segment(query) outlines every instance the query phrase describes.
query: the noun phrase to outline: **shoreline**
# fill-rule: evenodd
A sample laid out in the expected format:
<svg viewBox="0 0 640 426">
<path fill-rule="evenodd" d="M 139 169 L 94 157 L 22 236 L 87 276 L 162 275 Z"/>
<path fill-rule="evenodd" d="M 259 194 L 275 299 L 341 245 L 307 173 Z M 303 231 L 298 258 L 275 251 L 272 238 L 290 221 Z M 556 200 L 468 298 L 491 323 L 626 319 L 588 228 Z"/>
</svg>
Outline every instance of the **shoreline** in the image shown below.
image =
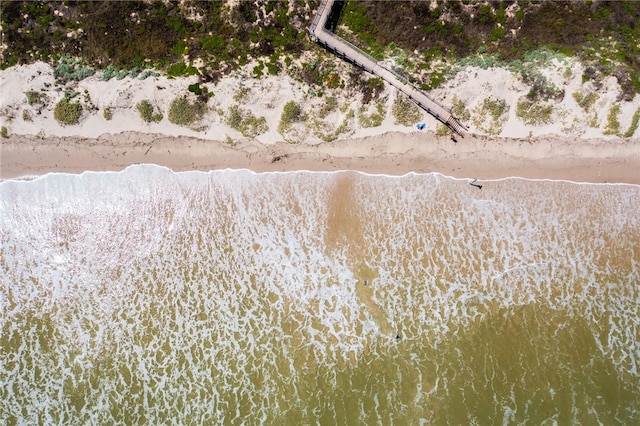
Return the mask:
<svg viewBox="0 0 640 426">
<path fill-rule="evenodd" d="M 433 132 L 390 132 L 362 138 L 341 140 L 317 144 L 277 142 L 273 144 L 264 144 L 254 139 L 243 139 L 232 145 L 225 142 L 191 137 L 132 132 L 102 135 L 97 138 L 20 135 L 12 135 L 0 143 L 0 181 L 4 180 L 40 176 L 50 172 L 80 173 L 86 171 L 120 171 L 133 164 L 150 163 L 167 167 L 175 171 L 234 169 L 247 169 L 257 172 L 292 171 L 302 170 L 317 171 L 353 170 L 367 173 L 400 176 L 411 172 L 422 173 L 434 172 L 457 178 L 477 178 L 481 180 L 492 180 L 512 177 L 571 181 L 578 183 L 617 183 L 640 184 L 640 139 L 585 139 L 556 136 L 542 136 L 531 138 L 512 138 L 469 135 L 455 143 L 448 137 L 438 137 Z"/>
</svg>

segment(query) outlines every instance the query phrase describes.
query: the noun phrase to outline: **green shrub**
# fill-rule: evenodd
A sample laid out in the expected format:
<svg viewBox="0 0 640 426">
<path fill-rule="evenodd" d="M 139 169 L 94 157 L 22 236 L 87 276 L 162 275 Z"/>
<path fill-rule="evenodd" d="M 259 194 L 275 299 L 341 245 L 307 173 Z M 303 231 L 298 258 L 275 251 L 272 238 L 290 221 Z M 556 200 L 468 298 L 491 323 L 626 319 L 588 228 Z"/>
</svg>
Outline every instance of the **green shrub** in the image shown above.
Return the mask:
<svg viewBox="0 0 640 426">
<path fill-rule="evenodd" d="M 145 99 L 139 102 L 136 106 L 139 112 L 140 116 L 144 121 L 148 123 L 153 122 L 158 122 L 162 120 L 163 116 L 160 112 L 154 114 L 154 108 L 149 101 Z"/>
<path fill-rule="evenodd" d="M 203 116 L 207 109 L 206 104 L 199 101 L 190 102 L 185 96 L 180 98 L 175 98 L 170 104 L 168 117 L 170 122 L 182 126 L 189 126 L 200 120 Z"/>
<path fill-rule="evenodd" d="M 112 112 L 110 108 L 111 107 L 106 107 L 103 111 L 103 117 L 108 121 L 110 121 L 112 118 Z"/>
<path fill-rule="evenodd" d="M 522 122 L 528 125 L 535 125 L 548 124 L 552 122 L 553 106 L 551 105 L 544 105 L 526 100 L 522 100 L 517 102 L 516 109 L 516 116 L 522 120 Z"/>
<path fill-rule="evenodd" d="M 58 102 L 54 108 L 54 117 L 60 124 L 65 125 L 73 125 L 78 123 L 82 112 L 82 106 L 78 103 L 72 103 L 69 97 L 65 96 L 62 100 Z"/>
<path fill-rule="evenodd" d="M 28 110 L 24 109 L 23 112 L 22 117 L 24 121 L 31 122 L 33 121 L 31 115 L 31 114 Z"/>
<path fill-rule="evenodd" d="M 416 105 L 408 99 L 401 95 L 397 95 L 392 108 L 392 113 L 395 118 L 395 124 L 398 124 L 406 126 L 412 126 L 422 118 L 422 113 L 418 106 Z"/>
<path fill-rule="evenodd" d="M 0 129 L 0 137 L 4 138 L 8 138 L 8 131 L 6 127 L 4 126 L 3 125 Z"/>
<path fill-rule="evenodd" d="M 167 75 L 170 77 L 189 76 L 198 74 L 198 70 L 191 65 L 187 65 L 183 62 L 173 63 L 167 70 Z"/>
<path fill-rule="evenodd" d="M 302 114 L 301 107 L 297 103 L 293 101 L 289 101 L 286 105 L 285 103 L 278 127 L 278 131 L 282 134 L 286 133 L 290 128 L 293 123 L 300 121 Z"/>
<path fill-rule="evenodd" d="M 236 105 L 232 105 L 229 110 L 226 122 L 231 127 L 239 131 L 244 137 L 254 137 L 264 133 L 268 130 L 267 123 L 265 117 L 255 117 L 250 111 L 242 109 Z"/>
</svg>

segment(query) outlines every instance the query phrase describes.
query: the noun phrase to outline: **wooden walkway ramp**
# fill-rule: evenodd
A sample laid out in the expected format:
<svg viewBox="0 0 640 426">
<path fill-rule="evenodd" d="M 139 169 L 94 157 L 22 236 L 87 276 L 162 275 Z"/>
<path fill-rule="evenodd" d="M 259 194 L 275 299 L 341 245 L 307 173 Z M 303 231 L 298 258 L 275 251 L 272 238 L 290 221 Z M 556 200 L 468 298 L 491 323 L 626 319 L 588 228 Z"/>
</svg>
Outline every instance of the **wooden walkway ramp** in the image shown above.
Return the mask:
<svg viewBox="0 0 640 426">
<path fill-rule="evenodd" d="M 322 0 L 314 20 L 309 30 L 311 36 L 318 43 L 333 53 L 347 61 L 383 79 L 406 95 L 421 108 L 463 138 L 467 129 L 453 114 L 450 109 L 442 105 L 417 88 L 397 73 L 381 64 L 369 55 L 326 29 L 327 20 L 333 6 L 334 0 Z"/>
</svg>

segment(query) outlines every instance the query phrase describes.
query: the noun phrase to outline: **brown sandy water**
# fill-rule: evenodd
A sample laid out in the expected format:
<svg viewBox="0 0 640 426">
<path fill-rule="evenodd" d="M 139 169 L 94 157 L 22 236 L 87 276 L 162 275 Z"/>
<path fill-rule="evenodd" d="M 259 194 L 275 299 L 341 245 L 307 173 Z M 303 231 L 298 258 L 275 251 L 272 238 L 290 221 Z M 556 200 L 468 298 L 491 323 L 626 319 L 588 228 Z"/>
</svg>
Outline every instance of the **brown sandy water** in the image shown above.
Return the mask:
<svg viewBox="0 0 640 426">
<path fill-rule="evenodd" d="M 137 166 L 120 173 L 53 174 L 30 182 L 0 183 L 0 283 L 0 419 L 4 423 L 76 423 L 355 424 L 638 423 L 640 396 L 640 286 L 640 186 L 509 179 L 483 182 L 483 190 L 441 175 L 372 176 L 353 172 L 325 173 L 300 172 L 257 174 L 247 171 L 186 172 L 177 174 L 156 166 Z"/>
</svg>

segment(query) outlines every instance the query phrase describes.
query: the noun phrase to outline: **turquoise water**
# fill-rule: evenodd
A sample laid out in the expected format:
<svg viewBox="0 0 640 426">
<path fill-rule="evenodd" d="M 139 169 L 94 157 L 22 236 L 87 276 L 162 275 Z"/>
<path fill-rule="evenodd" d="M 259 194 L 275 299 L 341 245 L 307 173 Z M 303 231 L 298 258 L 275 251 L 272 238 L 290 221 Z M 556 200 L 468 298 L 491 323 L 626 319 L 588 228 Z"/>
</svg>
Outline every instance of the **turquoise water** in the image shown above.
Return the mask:
<svg viewBox="0 0 640 426">
<path fill-rule="evenodd" d="M 485 182 L 481 191 L 467 182 L 433 174 L 411 174 L 401 177 L 376 176 L 350 172 L 326 173 L 301 172 L 258 174 L 249 171 L 175 172 L 157 166 L 139 165 L 118 173 L 53 174 L 31 181 L 0 182 L 0 342 L 0 422 L 8 424 L 502 424 L 630 424 L 640 422 L 640 214 L 640 186 L 509 179 Z"/>
</svg>

